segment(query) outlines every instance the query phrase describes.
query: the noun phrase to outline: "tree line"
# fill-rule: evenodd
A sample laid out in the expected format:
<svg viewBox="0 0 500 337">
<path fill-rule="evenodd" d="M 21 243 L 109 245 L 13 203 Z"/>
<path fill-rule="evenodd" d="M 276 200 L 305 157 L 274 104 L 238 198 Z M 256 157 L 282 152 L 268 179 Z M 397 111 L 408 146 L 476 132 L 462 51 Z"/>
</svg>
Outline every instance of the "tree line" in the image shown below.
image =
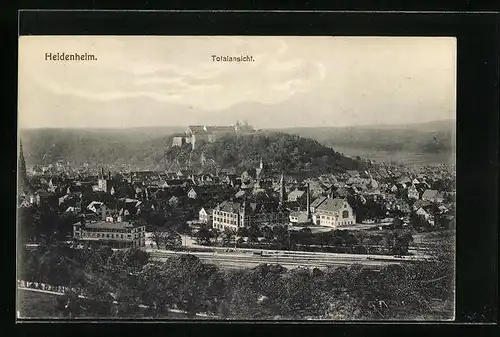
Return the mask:
<svg viewBox="0 0 500 337">
<path fill-rule="evenodd" d="M 262 249 L 283 250 L 294 250 L 341 253 L 379 254 L 388 255 L 408 255 L 409 246 L 413 240 L 411 231 L 403 229 L 396 229 L 381 231 L 361 231 L 335 230 L 313 233 L 307 226 L 300 230 L 289 230 L 285 225 L 267 226 L 260 227 L 258 226 L 242 227 L 237 230 L 227 229 L 223 231 L 214 228 L 210 228 L 206 225 L 202 225 L 195 235 L 197 241 L 200 245 Z M 244 237 L 248 239 L 245 242 Z"/>
</svg>

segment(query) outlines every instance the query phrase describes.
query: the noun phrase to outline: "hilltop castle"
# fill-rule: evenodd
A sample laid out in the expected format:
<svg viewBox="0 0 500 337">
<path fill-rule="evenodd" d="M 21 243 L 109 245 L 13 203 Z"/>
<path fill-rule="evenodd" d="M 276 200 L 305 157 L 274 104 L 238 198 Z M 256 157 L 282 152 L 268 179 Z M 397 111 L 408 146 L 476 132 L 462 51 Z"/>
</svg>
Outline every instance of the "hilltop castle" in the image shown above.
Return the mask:
<svg viewBox="0 0 500 337">
<path fill-rule="evenodd" d="M 178 146 L 179 147 L 186 143 L 191 145 L 193 150 L 195 149 L 196 143 L 202 140 L 211 143 L 217 139 L 225 135 L 230 134 L 237 134 L 241 135 L 246 134 L 251 134 L 255 132 L 252 126 L 248 125 L 248 123 L 241 124 L 238 122 L 233 126 L 215 126 L 199 125 L 189 126 L 185 132 L 185 136 L 178 136 L 174 137 L 172 143 L 172 147 Z"/>
</svg>

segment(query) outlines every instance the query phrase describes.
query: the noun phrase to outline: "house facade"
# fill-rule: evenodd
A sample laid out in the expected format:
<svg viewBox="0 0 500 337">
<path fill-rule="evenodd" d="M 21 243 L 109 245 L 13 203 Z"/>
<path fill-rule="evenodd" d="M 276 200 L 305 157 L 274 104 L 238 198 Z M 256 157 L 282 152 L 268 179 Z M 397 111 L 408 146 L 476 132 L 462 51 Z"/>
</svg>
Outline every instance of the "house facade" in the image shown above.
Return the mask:
<svg viewBox="0 0 500 337">
<path fill-rule="evenodd" d="M 213 220 L 213 227 L 222 230 L 227 228 L 236 230 L 240 227 L 248 227 L 254 225 L 259 226 L 273 224 L 284 224 L 289 223 L 289 213 L 282 209 L 278 209 L 274 207 L 256 203 L 242 202 L 224 201 L 215 207 L 212 212 Z"/>
<path fill-rule="evenodd" d="M 407 191 L 407 195 L 409 199 L 419 199 L 419 192 L 415 185 L 411 185 L 408 189 Z"/>
<path fill-rule="evenodd" d="M 199 222 L 202 223 L 210 223 L 213 219 L 213 210 L 209 209 L 202 208 L 199 212 Z"/>
<path fill-rule="evenodd" d="M 319 202 L 315 204 L 314 210 L 312 215 L 313 223 L 316 225 L 336 228 L 341 226 L 352 225 L 356 224 L 356 217 L 351 206 L 349 204 L 345 198 L 321 198 Z"/>
<path fill-rule="evenodd" d="M 129 222 L 122 222 L 119 217 L 116 221 L 112 218 L 108 218 L 104 221 L 87 222 L 78 222 L 73 225 L 73 235 L 74 239 L 80 242 L 91 242 L 110 246 L 113 248 L 122 249 L 134 247 L 145 247 L 145 226 L 137 226 Z"/>
<path fill-rule="evenodd" d="M 425 201 L 435 202 L 438 203 L 442 203 L 444 199 L 443 194 L 443 193 L 436 191 L 438 190 L 426 189 L 422 195 L 421 199 Z"/>
<path fill-rule="evenodd" d="M 198 195 L 195 189 L 193 188 L 192 188 L 188 191 L 187 196 L 188 198 L 192 199 L 196 199 Z"/>
</svg>

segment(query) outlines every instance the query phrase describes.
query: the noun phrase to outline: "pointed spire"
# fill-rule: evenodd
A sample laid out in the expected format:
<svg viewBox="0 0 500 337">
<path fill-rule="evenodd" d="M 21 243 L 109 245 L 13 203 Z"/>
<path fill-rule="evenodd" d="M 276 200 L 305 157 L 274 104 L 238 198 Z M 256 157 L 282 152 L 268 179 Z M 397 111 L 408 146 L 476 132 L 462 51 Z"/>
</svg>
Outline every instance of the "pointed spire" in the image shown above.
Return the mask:
<svg viewBox="0 0 500 337">
<path fill-rule="evenodd" d="M 24 193 L 26 189 L 30 188 L 29 187 L 27 175 L 26 168 L 25 160 L 22 145 L 22 141 L 20 140 L 19 158 L 18 161 L 18 175 L 19 193 Z"/>
</svg>

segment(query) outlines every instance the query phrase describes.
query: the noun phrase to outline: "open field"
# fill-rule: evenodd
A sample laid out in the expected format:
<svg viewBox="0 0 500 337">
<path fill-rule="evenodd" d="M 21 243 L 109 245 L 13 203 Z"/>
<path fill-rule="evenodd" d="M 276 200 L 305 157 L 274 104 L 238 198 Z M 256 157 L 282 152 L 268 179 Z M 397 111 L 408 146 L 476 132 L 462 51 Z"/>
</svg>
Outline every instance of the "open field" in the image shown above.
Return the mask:
<svg viewBox="0 0 500 337">
<path fill-rule="evenodd" d="M 25 290 L 17 289 L 17 313 L 18 318 L 58 318 L 59 316 L 56 312 L 56 300 L 59 295 L 47 293 Z"/>
<path fill-rule="evenodd" d="M 335 149 L 347 156 L 352 157 L 358 156 L 366 159 L 373 160 L 377 162 L 394 163 L 402 163 L 406 165 L 418 165 L 451 164 L 455 164 L 454 154 L 450 152 L 429 153 L 415 152 L 409 150 L 403 151 L 388 151 L 373 149 L 365 149 L 358 147 L 340 146 L 336 146 Z"/>
<path fill-rule="evenodd" d="M 56 307 L 56 298 L 62 294 L 57 294 L 46 291 L 42 291 L 33 289 L 26 289 L 18 289 L 17 312 L 17 318 L 22 319 L 66 319 L 58 314 L 55 309 Z M 155 317 L 161 319 L 166 319 L 183 320 L 188 318 L 185 314 L 176 310 L 170 310 L 167 314 L 162 317 Z M 91 319 L 94 317 L 77 317 L 72 319 Z M 196 319 L 207 319 L 205 316 L 197 315 Z M 139 315 L 138 317 L 142 317 L 147 319 L 148 317 Z M 99 317 L 96 319 L 104 319 L 107 317 Z M 139 310 L 144 311 L 144 308 Z"/>
</svg>

